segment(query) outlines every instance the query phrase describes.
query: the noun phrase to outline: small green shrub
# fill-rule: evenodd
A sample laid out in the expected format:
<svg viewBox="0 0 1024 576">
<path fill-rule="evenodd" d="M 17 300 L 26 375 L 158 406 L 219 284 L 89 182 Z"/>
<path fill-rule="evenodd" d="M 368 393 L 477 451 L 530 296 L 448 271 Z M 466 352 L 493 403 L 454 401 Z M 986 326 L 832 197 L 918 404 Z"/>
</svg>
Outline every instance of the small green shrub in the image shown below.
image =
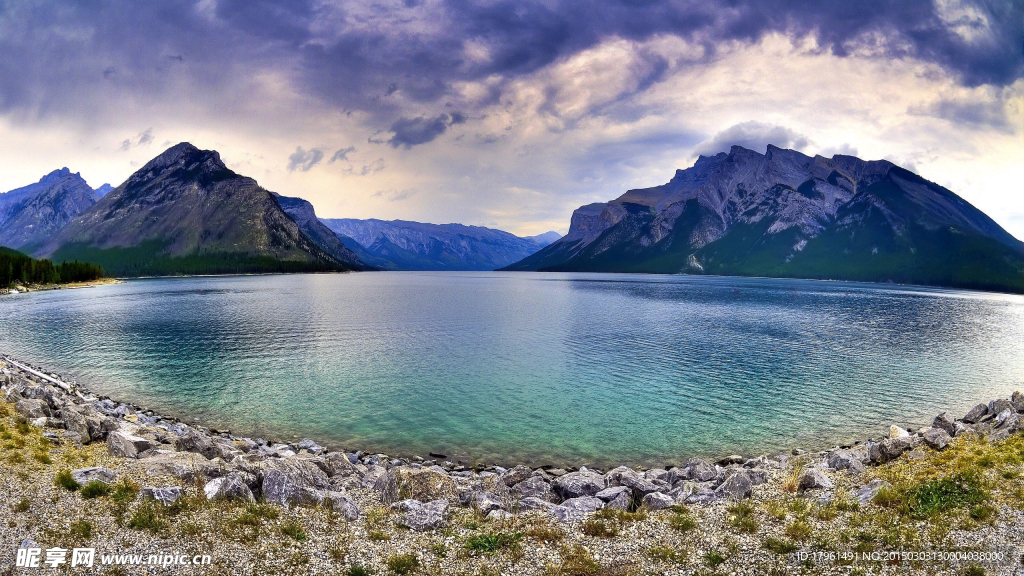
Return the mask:
<svg viewBox="0 0 1024 576">
<path fill-rule="evenodd" d="M 978 505 L 988 499 L 988 494 L 982 487 L 981 482 L 977 474 L 966 472 L 943 478 L 929 481 L 910 491 L 907 495 L 907 502 L 911 513 L 917 518 L 928 518 L 940 513 L 961 507 Z"/>
<path fill-rule="evenodd" d="M 140 489 L 138 485 L 126 478 L 122 478 L 121 480 L 114 484 L 110 492 L 110 497 L 115 503 L 124 504 L 133 501 L 137 496 Z"/>
<path fill-rule="evenodd" d="M 88 521 L 82 520 L 74 522 L 70 525 L 70 533 L 75 537 L 84 540 L 89 539 L 92 534 L 92 525 Z"/>
<path fill-rule="evenodd" d="M 675 512 L 669 519 L 670 526 L 674 529 L 681 532 L 687 532 L 696 528 L 697 523 L 693 516 L 688 513 L 682 512 Z"/>
<path fill-rule="evenodd" d="M 26 497 L 22 497 L 20 501 L 13 506 L 13 511 L 21 513 L 28 511 L 31 506 L 31 501 Z"/>
<path fill-rule="evenodd" d="M 351 566 L 344 574 L 347 576 L 370 576 L 371 571 L 361 565 L 356 564 Z"/>
<path fill-rule="evenodd" d="M 107 495 L 110 491 L 110 489 L 108 485 L 98 480 L 93 480 L 88 482 L 80 488 L 79 492 L 84 499 L 90 499 L 101 496 Z"/>
<path fill-rule="evenodd" d="M 167 528 L 167 522 L 161 518 L 152 500 L 143 501 L 130 518 L 128 524 L 129 528 L 148 530 L 154 533 L 160 532 Z"/>
<path fill-rule="evenodd" d="M 400 575 L 408 574 L 417 569 L 421 565 L 415 554 L 406 554 L 404 555 L 396 555 L 389 557 L 386 563 L 389 570 L 394 573 Z"/>
<path fill-rule="evenodd" d="M 391 539 L 390 535 L 382 531 L 378 530 L 373 530 L 369 532 L 368 537 L 371 541 L 386 541 Z"/>
<path fill-rule="evenodd" d="M 726 557 L 718 551 L 711 551 L 705 554 L 704 559 L 708 566 L 715 568 L 720 565 L 726 561 Z"/>
<path fill-rule="evenodd" d="M 592 518 L 585 521 L 582 527 L 582 531 L 585 535 L 594 537 L 609 538 L 617 536 L 619 532 L 618 527 L 613 522 Z"/>
<path fill-rule="evenodd" d="M 730 515 L 730 524 L 739 531 L 745 533 L 756 533 L 759 527 L 755 512 L 754 506 L 749 502 L 743 501 L 728 507 L 727 511 Z"/>
<path fill-rule="evenodd" d="M 809 523 L 803 520 L 796 520 L 789 525 L 785 530 L 785 534 L 790 537 L 797 540 L 804 540 L 811 534 L 812 528 Z"/>
<path fill-rule="evenodd" d="M 299 542 L 305 541 L 307 539 L 307 535 L 302 525 L 293 520 L 289 520 L 282 525 L 280 529 L 281 533 L 290 537 Z"/>
<path fill-rule="evenodd" d="M 70 469 L 64 469 L 57 473 L 54 481 L 56 485 L 64 488 L 69 491 L 76 491 L 81 488 L 81 484 L 74 480 Z"/>
</svg>

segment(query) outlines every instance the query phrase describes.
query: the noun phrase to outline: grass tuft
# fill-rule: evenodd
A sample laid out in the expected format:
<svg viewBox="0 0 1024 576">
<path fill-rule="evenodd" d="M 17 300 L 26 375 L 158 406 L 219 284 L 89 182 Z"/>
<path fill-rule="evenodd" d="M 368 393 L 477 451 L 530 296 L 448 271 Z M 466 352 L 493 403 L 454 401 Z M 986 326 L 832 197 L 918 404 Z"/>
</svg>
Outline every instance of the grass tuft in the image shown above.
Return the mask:
<svg viewBox="0 0 1024 576">
<path fill-rule="evenodd" d="M 280 529 L 282 534 L 290 537 L 298 542 L 304 541 L 308 538 L 303 526 L 298 522 L 294 520 L 289 520 L 282 525 Z"/>
<path fill-rule="evenodd" d="M 504 549 L 513 549 L 518 548 L 523 535 L 519 532 L 511 533 L 485 533 L 474 535 L 467 539 L 464 545 L 465 549 L 474 552 L 486 554 L 493 554 Z"/>
<path fill-rule="evenodd" d="M 111 491 L 108 485 L 98 480 L 93 480 L 88 482 L 80 488 L 79 492 L 84 499 L 90 499 L 106 495 Z"/>
<path fill-rule="evenodd" d="M 420 565 L 419 559 L 413 554 L 405 554 L 403 555 L 395 555 L 388 558 L 386 564 L 389 570 L 394 573 L 399 575 L 403 575 L 411 573 L 417 569 Z"/>
<path fill-rule="evenodd" d="M 64 488 L 69 491 L 77 491 L 82 485 L 73 479 L 71 470 L 66 469 L 59 471 L 54 480 L 56 485 Z"/>
</svg>

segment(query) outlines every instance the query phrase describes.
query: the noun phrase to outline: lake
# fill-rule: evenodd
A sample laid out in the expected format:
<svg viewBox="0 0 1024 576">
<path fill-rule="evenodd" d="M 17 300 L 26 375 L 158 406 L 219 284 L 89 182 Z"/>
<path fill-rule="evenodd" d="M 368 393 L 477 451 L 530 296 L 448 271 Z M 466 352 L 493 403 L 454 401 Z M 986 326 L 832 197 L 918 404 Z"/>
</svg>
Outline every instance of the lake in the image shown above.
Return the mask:
<svg viewBox="0 0 1024 576">
<path fill-rule="evenodd" d="M 331 447 L 410 456 L 438 452 L 470 462 L 578 465 L 672 464 L 693 456 L 754 455 L 798 448 L 818 449 L 882 434 L 891 423 L 924 426 L 941 410 L 961 415 L 970 407 L 1024 387 L 1024 297 L 944 289 L 796 280 L 640 275 L 470 272 L 390 272 L 376 273 L 148 279 L 86 289 L 60 290 L 0 297 L 0 351 L 75 379 L 95 392 L 239 434 L 287 439 L 309 437 Z"/>
</svg>

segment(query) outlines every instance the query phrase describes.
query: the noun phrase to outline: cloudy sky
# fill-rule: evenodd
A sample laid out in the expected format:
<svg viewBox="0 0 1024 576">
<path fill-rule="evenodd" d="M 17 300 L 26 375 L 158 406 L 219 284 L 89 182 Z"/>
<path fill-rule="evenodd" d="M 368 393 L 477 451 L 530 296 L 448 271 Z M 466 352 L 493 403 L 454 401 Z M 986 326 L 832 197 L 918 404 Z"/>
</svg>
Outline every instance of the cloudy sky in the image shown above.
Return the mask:
<svg viewBox="0 0 1024 576">
<path fill-rule="evenodd" d="M 121 0 L 0 0 L 0 191 L 24 185 L 63 165 L 80 172 L 93 185 L 121 182 L 146 161 L 179 140 L 219 151 L 228 166 L 279 193 L 310 199 L 321 216 L 456 222 L 497 227 L 521 234 L 566 230 L 575 206 L 614 198 L 629 188 L 660 185 L 702 153 L 715 153 L 737 143 L 763 152 L 767 143 L 825 155 L 848 153 L 867 159 L 888 158 L 948 187 L 983 210 L 1020 239 L 1024 232 L 1024 0 L 649 0 L 592 2 L 548 0 L 423 1 Z"/>
</svg>

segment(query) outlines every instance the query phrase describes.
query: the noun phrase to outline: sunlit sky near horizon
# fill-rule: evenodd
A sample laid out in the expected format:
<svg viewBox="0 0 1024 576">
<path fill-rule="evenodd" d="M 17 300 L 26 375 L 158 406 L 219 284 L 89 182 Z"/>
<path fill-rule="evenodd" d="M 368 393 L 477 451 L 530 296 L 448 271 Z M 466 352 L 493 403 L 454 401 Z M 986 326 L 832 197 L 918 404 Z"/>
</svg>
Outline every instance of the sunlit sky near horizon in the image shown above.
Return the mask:
<svg viewBox="0 0 1024 576">
<path fill-rule="evenodd" d="M 227 165 L 273 191 L 310 200 L 320 216 L 450 222 L 496 227 L 522 235 L 567 230 L 573 208 L 614 198 L 628 189 L 662 184 L 697 158 L 739 144 L 763 153 L 768 143 L 814 155 L 853 154 L 865 159 L 889 159 L 955 191 L 1024 240 L 1024 1 L 917 0 L 873 1 L 756 0 L 609 2 L 498 0 L 483 1 L 173 0 L 79 2 L 26 0 L 0 4 L 0 191 L 23 186 L 62 166 L 80 173 L 92 185 L 119 184 L 151 158 L 180 140 L 220 152 Z"/>
</svg>

